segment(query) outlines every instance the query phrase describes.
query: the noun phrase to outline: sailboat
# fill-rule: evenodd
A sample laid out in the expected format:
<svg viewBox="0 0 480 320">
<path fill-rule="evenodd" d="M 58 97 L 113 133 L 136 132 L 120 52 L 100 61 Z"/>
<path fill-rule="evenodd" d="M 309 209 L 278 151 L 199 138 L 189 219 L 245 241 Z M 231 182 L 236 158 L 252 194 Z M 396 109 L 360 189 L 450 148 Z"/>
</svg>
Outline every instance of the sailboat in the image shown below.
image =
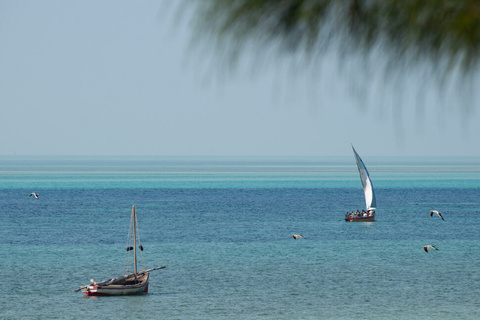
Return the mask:
<svg viewBox="0 0 480 320">
<path fill-rule="evenodd" d="M 365 200 L 366 204 L 366 211 L 364 210 L 361 212 L 358 211 L 349 213 L 348 211 L 345 215 L 345 221 L 351 221 L 349 222 L 360 221 L 374 221 L 375 219 L 376 200 L 374 191 L 372 183 L 367 169 L 365 165 L 360 157 L 352 145 L 352 149 L 354 154 L 357 166 L 362 184 L 364 191 Z"/>
<path fill-rule="evenodd" d="M 133 272 L 127 268 L 124 275 L 113 278 L 100 282 L 95 282 L 92 278 L 90 284 L 80 287 L 72 292 L 82 291 L 89 296 L 105 296 L 126 295 L 143 294 L 148 293 L 149 273 L 152 271 L 166 268 L 166 266 L 147 269 L 148 270 L 137 271 L 137 243 L 139 249 L 143 252 L 143 247 L 138 236 L 138 224 L 135 209 L 133 205 L 129 233 L 129 238 L 126 249 L 127 257 L 133 250 Z"/>
</svg>

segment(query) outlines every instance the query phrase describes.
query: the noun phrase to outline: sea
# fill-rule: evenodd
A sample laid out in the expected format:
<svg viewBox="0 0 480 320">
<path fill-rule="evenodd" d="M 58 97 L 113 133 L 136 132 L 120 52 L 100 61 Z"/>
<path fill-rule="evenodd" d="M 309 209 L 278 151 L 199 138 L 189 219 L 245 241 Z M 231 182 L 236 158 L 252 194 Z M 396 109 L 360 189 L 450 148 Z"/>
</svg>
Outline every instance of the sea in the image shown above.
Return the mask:
<svg viewBox="0 0 480 320">
<path fill-rule="evenodd" d="M 1 282 L 0 319 L 382 319 L 480 319 L 480 158 L 394 158 L 364 157 L 377 196 L 376 222 L 344 222 L 345 211 L 365 209 L 363 191 L 353 155 L 352 157 L 297 158 L 125 157 L 0 157 L 0 268 Z M 133 204 L 136 209 L 143 250 L 139 260 L 139 269 L 167 266 L 164 270 L 151 271 L 149 293 L 144 295 L 112 297 L 89 297 L 74 290 L 94 280 L 101 281 L 123 274 L 125 269 L 125 248 Z M 431 210 L 440 210 L 445 220 L 430 215 Z M 439 250 L 423 251 L 424 245 L 435 245 Z M 292 234 L 302 234 L 304 239 L 293 239 Z M 39 200 L 29 194 L 33 192 L 39 193 Z"/>
</svg>

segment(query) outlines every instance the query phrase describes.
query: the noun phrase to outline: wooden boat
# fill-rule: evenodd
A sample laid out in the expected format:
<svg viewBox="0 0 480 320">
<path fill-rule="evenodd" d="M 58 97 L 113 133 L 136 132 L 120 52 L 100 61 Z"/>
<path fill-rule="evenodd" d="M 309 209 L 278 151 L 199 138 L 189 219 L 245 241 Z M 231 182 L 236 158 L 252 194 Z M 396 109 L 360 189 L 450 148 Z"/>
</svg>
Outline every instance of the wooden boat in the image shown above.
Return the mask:
<svg viewBox="0 0 480 320">
<path fill-rule="evenodd" d="M 73 291 L 76 292 L 80 290 L 89 296 L 105 296 L 141 294 L 148 293 L 149 275 L 150 271 L 166 268 L 166 266 L 153 268 L 137 272 L 137 243 L 138 241 L 138 248 L 143 252 L 143 248 L 139 240 L 137 241 L 138 230 L 138 226 L 135 209 L 133 205 L 130 227 L 129 236 L 132 236 L 127 245 L 126 251 L 127 255 L 133 251 L 133 272 L 129 273 L 129 269 L 126 269 L 127 271 L 125 275 L 113 278 L 97 283 L 92 279 L 88 285 L 79 288 Z M 133 240 L 133 246 L 130 245 L 132 240 Z"/>
<path fill-rule="evenodd" d="M 366 204 L 366 211 L 362 209 L 362 212 L 357 211 L 345 214 L 345 221 L 356 222 L 362 222 L 375 221 L 375 217 L 376 201 L 375 195 L 372 183 L 367 169 L 362 160 L 352 145 L 352 149 L 355 157 L 357 166 L 362 184 L 364 191 L 365 200 Z"/>
</svg>

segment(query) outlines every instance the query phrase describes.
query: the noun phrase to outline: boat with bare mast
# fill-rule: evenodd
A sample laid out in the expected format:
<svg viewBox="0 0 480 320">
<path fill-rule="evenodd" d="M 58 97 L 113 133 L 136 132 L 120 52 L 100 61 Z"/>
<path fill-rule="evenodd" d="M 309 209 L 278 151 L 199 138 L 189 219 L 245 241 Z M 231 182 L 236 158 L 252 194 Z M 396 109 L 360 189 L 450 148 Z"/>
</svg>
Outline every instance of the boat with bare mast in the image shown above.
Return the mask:
<svg viewBox="0 0 480 320">
<path fill-rule="evenodd" d="M 138 226 L 135 208 L 133 205 L 132 211 L 130 227 L 126 250 L 127 256 L 133 251 L 133 273 L 128 269 L 126 269 L 125 275 L 113 278 L 100 282 L 96 282 L 92 279 L 88 285 L 79 288 L 73 291 L 76 292 L 81 291 L 90 296 L 101 296 L 124 295 L 131 295 L 148 293 L 149 273 L 154 270 L 164 269 L 166 266 L 147 269 L 148 270 L 137 271 L 137 245 L 139 250 L 143 251 L 143 247 L 140 243 L 140 240 L 138 234 Z"/>
</svg>

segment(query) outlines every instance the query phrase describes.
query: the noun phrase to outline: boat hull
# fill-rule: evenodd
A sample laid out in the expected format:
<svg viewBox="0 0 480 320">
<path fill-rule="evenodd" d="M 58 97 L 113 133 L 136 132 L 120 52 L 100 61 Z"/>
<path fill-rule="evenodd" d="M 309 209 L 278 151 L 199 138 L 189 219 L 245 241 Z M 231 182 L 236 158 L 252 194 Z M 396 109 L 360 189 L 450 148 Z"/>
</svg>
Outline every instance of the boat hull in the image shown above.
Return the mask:
<svg viewBox="0 0 480 320">
<path fill-rule="evenodd" d="M 148 293 L 148 283 L 149 273 L 138 276 L 139 283 L 133 284 L 100 284 L 102 283 L 87 286 L 86 288 L 82 290 L 87 296 L 110 296 L 131 295 L 144 294 Z"/>
<path fill-rule="evenodd" d="M 345 219 L 344 220 L 348 222 L 370 222 L 375 221 L 375 215 L 371 215 L 373 216 L 361 217 L 345 217 Z"/>
</svg>

